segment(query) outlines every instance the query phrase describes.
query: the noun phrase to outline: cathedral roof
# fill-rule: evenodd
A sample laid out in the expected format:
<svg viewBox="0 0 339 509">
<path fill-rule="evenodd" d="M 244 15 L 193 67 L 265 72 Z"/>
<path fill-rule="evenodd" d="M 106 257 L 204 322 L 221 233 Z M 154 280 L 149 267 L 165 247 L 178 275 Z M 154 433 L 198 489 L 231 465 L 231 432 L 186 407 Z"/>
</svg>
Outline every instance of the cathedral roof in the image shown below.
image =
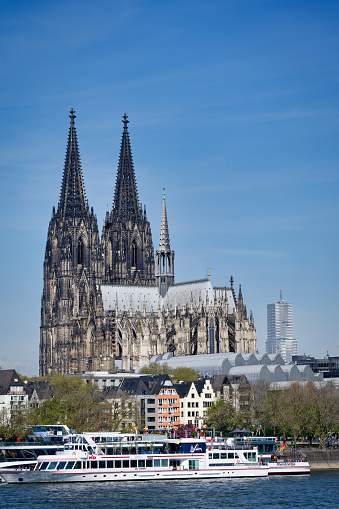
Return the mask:
<svg viewBox="0 0 339 509">
<path fill-rule="evenodd" d="M 71 119 L 65 161 L 63 177 L 58 208 L 58 215 L 65 219 L 77 217 L 77 218 L 82 219 L 88 215 L 88 206 L 86 198 L 79 152 L 76 131 L 74 123 L 74 119 L 76 118 L 73 107 L 70 112 L 70 117 Z"/>
<path fill-rule="evenodd" d="M 162 310 L 166 310 L 182 309 L 183 305 L 190 307 L 192 298 L 193 303 L 193 307 L 197 308 L 201 298 L 201 303 L 206 306 L 206 300 L 210 306 L 214 305 L 215 297 L 218 305 L 227 295 L 228 305 L 228 313 L 232 314 L 235 308 L 235 304 L 232 291 L 226 288 L 218 288 L 214 289 L 210 281 L 206 280 L 177 284 L 170 286 L 166 295 L 161 297 L 158 287 L 154 286 L 122 285 L 101 285 L 103 301 L 104 311 L 115 310 L 117 306 L 119 312 L 132 310 L 134 312 L 138 311 L 142 312 L 144 308 L 147 313 L 152 311 L 157 312 L 159 305 Z"/>
<path fill-rule="evenodd" d="M 119 161 L 116 183 L 113 207 L 113 213 L 115 218 L 124 224 L 130 220 L 135 222 L 140 213 L 138 195 L 136 183 L 131 149 L 127 125 L 129 122 L 126 112 L 123 117 L 123 122 L 124 126 L 123 130 Z"/>
</svg>

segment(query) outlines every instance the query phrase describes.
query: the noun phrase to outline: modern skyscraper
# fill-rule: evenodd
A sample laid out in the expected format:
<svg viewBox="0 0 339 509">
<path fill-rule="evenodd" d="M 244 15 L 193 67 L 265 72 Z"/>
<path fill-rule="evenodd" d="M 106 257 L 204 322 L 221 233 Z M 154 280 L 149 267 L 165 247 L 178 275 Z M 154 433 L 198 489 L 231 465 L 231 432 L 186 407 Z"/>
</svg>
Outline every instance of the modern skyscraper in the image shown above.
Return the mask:
<svg viewBox="0 0 339 509">
<path fill-rule="evenodd" d="M 267 305 L 267 330 L 266 353 L 271 354 L 279 353 L 287 363 L 292 360 L 292 355 L 297 355 L 297 340 L 293 339 L 292 320 L 292 304 L 285 302 L 282 298 L 282 291 L 280 291 L 280 299 L 277 303 Z"/>
</svg>

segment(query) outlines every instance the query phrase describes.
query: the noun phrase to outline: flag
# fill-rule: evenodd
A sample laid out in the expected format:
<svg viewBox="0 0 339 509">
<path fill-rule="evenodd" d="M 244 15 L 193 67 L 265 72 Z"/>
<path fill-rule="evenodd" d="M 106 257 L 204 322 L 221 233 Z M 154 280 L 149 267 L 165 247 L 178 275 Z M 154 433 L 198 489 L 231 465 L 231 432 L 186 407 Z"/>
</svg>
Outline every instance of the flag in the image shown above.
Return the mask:
<svg viewBox="0 0 339 509">
<path fill-rule="evenodd" d="M 281 447 L 280 450 L 281 453 L 285 448 L 286 446 L 286 442 L 284 442 Z"/>
<path fill-rule="evenodd" d="M 258 434 L 261 430 L 261 423 L 259 423 L 258 430 Z"/>
</svg>

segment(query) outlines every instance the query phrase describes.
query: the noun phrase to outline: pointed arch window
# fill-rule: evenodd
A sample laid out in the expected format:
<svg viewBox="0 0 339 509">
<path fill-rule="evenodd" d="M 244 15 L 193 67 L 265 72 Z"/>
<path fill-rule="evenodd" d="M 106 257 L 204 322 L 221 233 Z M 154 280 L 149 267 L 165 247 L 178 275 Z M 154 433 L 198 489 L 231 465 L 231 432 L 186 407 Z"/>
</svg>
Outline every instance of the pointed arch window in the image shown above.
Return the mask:
<svg viewBox="0 0 339 509">
<path fill-rule="evenodd" d="M 132 246 L 132 264 L 131 262 L 132 267 L 137 267 L 137 247 L 135 243 L 133 243 Z"/>
<path fill-rule="evenodd" d="M 78 259 L 77 261 L 78 265 L 82 265 L 84 262 L 84 244 L 82 238 L 80 238 L 78 242 Z"/>
<path fill-rule="evenodd" d="M 215 352 L 215 330 L 214 323 L 213 319 L 210 319 L 209 324 L 209 352 L 210 354 L 214 354 Z"/>
</svg>

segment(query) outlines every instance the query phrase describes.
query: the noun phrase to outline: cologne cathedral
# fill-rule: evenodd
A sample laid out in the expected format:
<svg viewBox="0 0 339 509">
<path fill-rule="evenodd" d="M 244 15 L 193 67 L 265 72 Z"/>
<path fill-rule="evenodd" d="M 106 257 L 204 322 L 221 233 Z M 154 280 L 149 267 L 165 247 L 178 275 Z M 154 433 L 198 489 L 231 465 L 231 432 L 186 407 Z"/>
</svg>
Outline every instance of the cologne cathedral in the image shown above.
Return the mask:
<svg viewBox="0 0 339 509">
<path fill-rule="evenodd" d="M 257 344 L 253 316 L 248 317 L 240 286 L 237 297 L 234 289 L 232 276 L 228 287 L 213 287 L 209 278 L 185 283 L 174 283 L 174 253 L 171 249 L 165 199 L 163 194 L 160 241 L 158 250 L 154 253 L 150 222 L 139 201 L 129 136 L 127 115 L 123 115 L 123 130 L 112 211 L 107 210 L 100 239 L 96 217 L 86 198 L 75 124 L 75 114 L 72 108 L 60 197 L 57 210 L 53 209 L 48 231 L 44 264 L 44 283 L 41 312 L 40 357 L 40 374 L 45 375 L 52 372 L 71 374 L 93 371 L 134 370 L 141 365 L 148 364 L 154 356 L 164 356 L 170 352 L 175 356 L 229 352 L 257 352 Z"/>
</svg>

